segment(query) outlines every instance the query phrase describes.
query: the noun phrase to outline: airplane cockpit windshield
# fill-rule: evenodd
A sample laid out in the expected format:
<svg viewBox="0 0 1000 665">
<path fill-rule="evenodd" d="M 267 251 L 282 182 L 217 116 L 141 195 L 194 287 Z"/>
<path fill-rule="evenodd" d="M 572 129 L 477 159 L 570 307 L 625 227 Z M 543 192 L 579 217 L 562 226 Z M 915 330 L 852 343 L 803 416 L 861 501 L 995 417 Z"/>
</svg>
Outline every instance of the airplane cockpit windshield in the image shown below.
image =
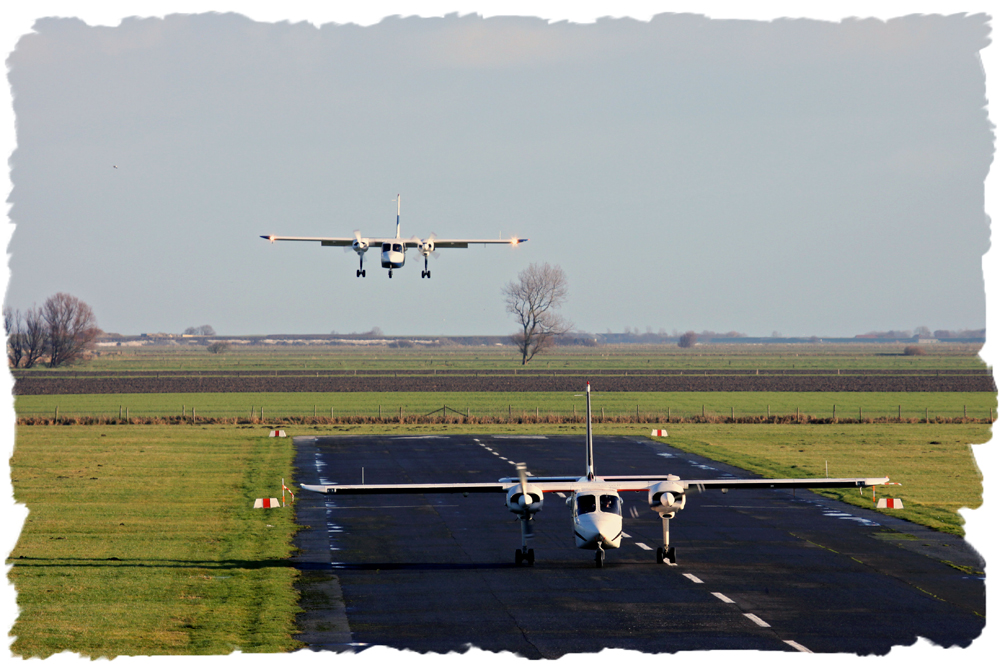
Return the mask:
<svg viewBox="0 0 1000 665">
<path fill-rule="evenodd" d="M 600 512 L 621 515 L 621 509 L 619 497 L 615 495 L 606 494 L 599 497 L 592 495 L 583 495 L 578 497 L 577 502 L 577 510 L 578 514 L 584 514 L 594 512 L 600 508 Z"/>
<path fill-rule="evenodd" d="M 389 243 L 383 243 L 382 248 L 382 252 L 389 252 L 391 249 L 391 244 Z"/>
</svg>

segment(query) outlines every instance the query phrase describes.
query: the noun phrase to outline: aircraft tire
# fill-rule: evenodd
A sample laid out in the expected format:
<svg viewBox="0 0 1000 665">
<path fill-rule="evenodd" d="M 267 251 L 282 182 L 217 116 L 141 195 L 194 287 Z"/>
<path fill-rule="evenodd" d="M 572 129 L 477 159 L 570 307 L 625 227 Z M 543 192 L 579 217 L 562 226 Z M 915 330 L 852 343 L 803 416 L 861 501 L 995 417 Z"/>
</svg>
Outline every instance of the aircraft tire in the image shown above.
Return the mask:
<svg viewBox="0 0 1000 665">
<path fill-rule="evenodd" d="M 533 566 L 535 558 L 534 555 L 534 551 L 533 549 L 529 549 L 527 553 L 527 562 L 529 566 Z"/>
<path fill-rule="evenodd" d="M 599 549 L 595 556 L 595 564 L 597 568 L 603 568 L 604 564 L 604 551 Z"/>
<path fill-rule="evenodd" d="M 361 276 L 363 279 L 366 275 L 366 271 L 365 270 L 361 270 Z"/>
<path fill-rule="evenodd" d="M 657 564 L 661 564 L 665 563 L 665 553 L 664 548 L 660 547 L 661 548 L 657 548 L 656 555 Z"/>
<path fill-rule="evenodd" d="M 519 549 L 515 551 L 515 565 L 520 566 L 523 560 L 523 555 L 522 551 Z"/>
<path fill-rule="evenodd" d="M 672 564 L 676 564 L 676 555 L 674 547 L 668 547 L 665 553 L 665 558 Z"/>
</svg>

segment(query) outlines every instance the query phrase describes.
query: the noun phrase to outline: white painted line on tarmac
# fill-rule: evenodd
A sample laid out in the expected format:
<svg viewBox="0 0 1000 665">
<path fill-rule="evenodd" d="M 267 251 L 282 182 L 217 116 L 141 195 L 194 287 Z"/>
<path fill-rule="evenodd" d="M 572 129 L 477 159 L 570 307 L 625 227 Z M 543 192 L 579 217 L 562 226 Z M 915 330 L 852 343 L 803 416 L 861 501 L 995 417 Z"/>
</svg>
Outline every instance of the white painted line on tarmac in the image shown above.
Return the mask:
<svg viewBox="0 0 1000 665">
<path fill-rule="evenodd" d="M 624 532 L 622 532 L 622 537 L 625 538 L 631 538 L 632 536 Z"/>
<path fill-rule="evenodd" d="M 635 544 L 642 549 L 649 551 L 652 551 L 652 548 L 641 542 L 636 542 Z"/>
<path fill-rule="evenodd" d="M 735 602 L 723 594 L 718 592 L 711 592 L 713 596 L 717 597 L 717 598 L 726 603 L 733 603 Z"/>
<path fill-rule="evenodd" d="M 508 461 L 506 457 L 500 456 L 500 459 L 506 461 Z"/>
<path fill-rule="evenodd" d="M 560 497 L 561 498 L 567 498 L 565 493 L 561 492 L 556 492 L 556 495 Z"/>
<path fill-rule="evenodd" d="M 768 623 L 758 617 L 754 614 L 750 613 L 744 613 L 744 616 L 752 621 L 760 627 L 767 628 L 772 627 Z"/>
<path fill-rule="evenodd" d="M 792 640 L 784 640 L 784 644 L 785 643 L 799 651 L 807 653 L 813 653 L 812 651 L 798 643 Z"/>
<path fill-rule="evenodd" d="M 693 582 L 698 584 L 702 584 L 704 582 L 703 581 L 694 575 L 689 573 L 684 573 L 683 576 L 689 579 Z"/>
</svg>

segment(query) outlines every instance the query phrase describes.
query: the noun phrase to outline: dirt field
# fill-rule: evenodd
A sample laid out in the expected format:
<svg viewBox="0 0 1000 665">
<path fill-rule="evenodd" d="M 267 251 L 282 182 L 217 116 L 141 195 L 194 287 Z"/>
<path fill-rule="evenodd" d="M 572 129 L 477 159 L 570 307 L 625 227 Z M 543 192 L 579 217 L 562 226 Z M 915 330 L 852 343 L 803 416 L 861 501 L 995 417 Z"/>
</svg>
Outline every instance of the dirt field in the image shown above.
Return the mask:
<svg viewBox="0 0 1000 665">
<path fill-rule="evenodd" d="M 997 392 L 990 371 L 948 370 L 905 371 L 881 370 L 856 370 L 841 372 L 834 370 L 722 371 L 677 371 L 649 370 L 602 372 L 519 370 L 516 374 L 509 371 L 446 371 L 353 372 L 282 370 L 269 372 L 225 372 L 143 371 L 66 374 L 42 376 L 16 376 L 15 395 L 237 392 L 468 392 L 577 391 L 587 379 L 599 391 L 663 392 L 690 391 L 857 392 Z"/>
</svg>

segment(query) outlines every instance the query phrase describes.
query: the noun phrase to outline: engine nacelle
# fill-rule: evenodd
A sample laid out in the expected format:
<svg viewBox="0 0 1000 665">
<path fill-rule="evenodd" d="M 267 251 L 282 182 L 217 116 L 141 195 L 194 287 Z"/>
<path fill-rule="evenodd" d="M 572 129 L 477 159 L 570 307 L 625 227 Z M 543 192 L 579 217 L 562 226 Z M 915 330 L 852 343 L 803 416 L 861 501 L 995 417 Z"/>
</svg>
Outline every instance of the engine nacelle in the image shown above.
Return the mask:
<svg viewBox="0 0 1000 665">
<path fill-rule="evenodd" d="M 651 509 L 662 515 L 673 514 L 683 509 L 686 504 L 686 493 L 684 485 L 676 479 L 660 482 L 650 487 L 648 500 Z"/>
<path fill-rule="evenodd" d="M 359 254 L 364 254 L 369 248 L 369 242 L 365 239 L 355 239 L 352 244 L 353 250 Z"/>
<path fill-rule="evenodd" d="M 418 250 L 422 256 L 428 256 L 435 251 L 435 245 L 433 239 L 428 239 L 420 242 L 418 246 Z"/>
<path fill-rule="evenodd" d="M 544 499 L 543 492 L 538 488 L 530 484 L 526 485 L 527 493 L 522 493 L 520 484 L 510 487 L 507 493 L 506 504 L 509 510 L 513 513 L 524 516 L 533 514 L 541 510 Z"/>
</svg>

